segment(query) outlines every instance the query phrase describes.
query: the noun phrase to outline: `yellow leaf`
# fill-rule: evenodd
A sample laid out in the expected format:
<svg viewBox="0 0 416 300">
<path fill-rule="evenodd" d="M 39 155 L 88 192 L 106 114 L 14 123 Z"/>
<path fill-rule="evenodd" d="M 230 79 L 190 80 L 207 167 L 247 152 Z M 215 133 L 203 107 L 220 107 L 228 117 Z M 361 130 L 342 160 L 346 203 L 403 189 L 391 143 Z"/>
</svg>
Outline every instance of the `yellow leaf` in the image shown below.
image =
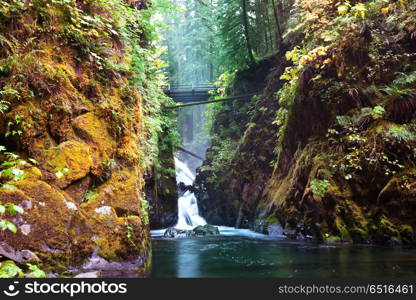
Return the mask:
<svg viewBox="0 0 416 300">
<path fill-rule="evenodd" d="M 382 15 L 383 14 L 387 14 L 389 12 L 389 8 L 387 7 L 383 8 L 381 10 Z"/>
<path fill-rule="evenodd" d="M 93 29 L 89 31 L 90 34 L 95 36 L 98 37 L 99 37 L 99 33 L 94 29 Z"/>
<path fill-rule="evenodd" d="M 338 7 L 338 12 L 340 15 L 344 15 L 348 13 L 348 7 L 346 5 L 342 5 Z"/>
</svg>

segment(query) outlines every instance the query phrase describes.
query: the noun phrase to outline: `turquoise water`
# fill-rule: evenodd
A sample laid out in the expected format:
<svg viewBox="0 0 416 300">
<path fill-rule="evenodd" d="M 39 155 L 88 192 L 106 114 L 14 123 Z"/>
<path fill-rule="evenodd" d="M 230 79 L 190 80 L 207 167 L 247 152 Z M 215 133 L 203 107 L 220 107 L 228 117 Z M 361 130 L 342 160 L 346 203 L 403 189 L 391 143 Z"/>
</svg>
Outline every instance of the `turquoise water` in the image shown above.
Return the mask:
<svg viewBox="0 0 416 300">
<path fill-rule="evenodd" d="M 289 242 L 283 239 L 271 238 L 246 231 L 221 230 L 222 235 L 218 236 L 165 239 L 155 236 L 152 241 L 153 253 L 152 277 L 157 278 L 165 277 L 194 278 L 274 277 L 283 278 L 379 278 L 416 276 L 416 250 L 412 249 L 349 245 L 331 246 L 300 242 Z"/>
</svg>

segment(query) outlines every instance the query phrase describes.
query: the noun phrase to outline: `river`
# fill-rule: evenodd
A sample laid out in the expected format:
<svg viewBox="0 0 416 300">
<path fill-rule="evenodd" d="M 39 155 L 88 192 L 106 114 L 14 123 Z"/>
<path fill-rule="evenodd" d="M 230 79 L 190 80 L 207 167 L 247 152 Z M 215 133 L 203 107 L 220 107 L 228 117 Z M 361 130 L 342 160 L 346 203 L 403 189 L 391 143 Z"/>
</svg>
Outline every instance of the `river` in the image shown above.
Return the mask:
<svg viewBox="0 0 416 300">
<path fill-rule="evenodd" d="M 166 239 L 160 237 L 160 231 L 153 231 L 153 260 L 151 276 L 155 278 L 232 278 L 241 277 L 306 278 L 384 278 L 407 277 L 416 275 L 416 249 L 382 247 L 363 245 L 320 245 L 302 242 L 292 242 L 282 239 L 278 239 L 254 233 L 247 230 L 238 230 L 220 226 L 220 236 L 215 236 Z"/>
<path fill-rule="evenodd" d="M 384 247 L 365 245 L 320 245 L 312 242 L 292 241 L 282 238 L 271 237 L 245 229 L 237 229 L 223 226 L 219 226 L 220 235 L 191 237 L 163 238 L 164 229 L 152 231 L 152 270 L 151 277 L 158 278 L 230 278 L 245 277 L 258 278 L 262 277 L 285 278 L 389 278 L 416 276 L 416 249 Z M 197 199 L 191 192 L 187 192 L 178 198 L 178 222 L 175 227 L 179 229 L 191 229 L 198 225 L 203 225 L 207 223 L 199 214 Z M 177 181 L 192 186 L 195 176 L 186 163 L 176 159 Z"/>
</svg>

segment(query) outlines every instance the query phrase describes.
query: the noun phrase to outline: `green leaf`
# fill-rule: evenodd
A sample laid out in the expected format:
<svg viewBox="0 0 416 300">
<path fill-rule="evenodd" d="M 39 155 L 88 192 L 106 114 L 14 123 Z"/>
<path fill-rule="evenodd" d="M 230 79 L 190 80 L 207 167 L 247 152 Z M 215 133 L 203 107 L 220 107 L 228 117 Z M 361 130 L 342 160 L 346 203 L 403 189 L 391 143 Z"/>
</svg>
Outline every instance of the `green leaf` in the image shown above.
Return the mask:
<svg viewBox="0 0 416 300">
<path fill-rule="evenodd" d="M 6 209 L 4 205 L 0 205 L 0 215 L 4 214 L 5 213 Z"/>
<path fill-rule="evenodd" d="M 0 166 L 0 167 L 4 168 L 5 167 L 14 166 L 16 163 L 13 161 L 7 161 L 3 162 Z"/>
<path fill-rule="evenodd" d="M 24 174 L 24 171 L 21 170 L 16 168 L 14 168 L 13 167 L 12 172 L 14 176 L 13 180 L 16 181 L 17 181 L 23 178 Z"/>
<path fill-rule="evenodd" d="M 5 230 L 7 229 L 14 233 L 18 232 L 17 231 L 17 228 L 12 222 L 5 220 L 0 219 L 0 229 Z"/>
<path fill-rule="evenodd" d="M 0 229 L 2 230 L 6 230 L 7 229 L 6 220 L 4 220 L 0 219 Z"/>
<path fill-rule="evenodd" d="M 13 185 L 7 184 L 3 184 L 0 188 L 6 189 L 10 191 L 14 191 L 15 190 L 15 186 Z"/>
<path fill-rule="evenodd" d="M 34 159 L 30 158 L 28 159 L 32 164 L 37 165 L 38 165 L 38 161 L 37 161 Z"/>
<path fill-rule="evenodd" d="M 27 278 L 46 278 L 46 273 L 40 269 L 39 268 L 38 266 L 31 264 L 27 263 L 27 265 L 32 272 L 26 275 Z"/>
<path fill-rule="evenodd" d="M 1 263 L 0 264 L 0 278 L 13 278 L 17 277 L 21 278 L 24 277 L 24 273 L 23 272 L 13 261 L 9 260 L 8 260 Z"/>
<path fill-rule="evenodd" d="M 8 221 L 6 221 L 6 223 L 7 229 L 14 233 L 18 232 L 17 231 L 17 227 L 12 223 Z"/>
<path fill-rule="evenodd" d="M 21 207 L 12 203 L 7 203 L 6 206 L 8 210 L 9 214 L 14 215 L 16 213 L 22 214 L 24 213 L 24 209 Z"/>
<path fill-rule="evenodd" d="M 10 176 L 11 174 L 12 176 L 13 168 L 8 168 L 10 169 L 7 169 L 3 171 L 2 172 L 2 177 L 5 177 L 6 178 Z"/>
</svg>

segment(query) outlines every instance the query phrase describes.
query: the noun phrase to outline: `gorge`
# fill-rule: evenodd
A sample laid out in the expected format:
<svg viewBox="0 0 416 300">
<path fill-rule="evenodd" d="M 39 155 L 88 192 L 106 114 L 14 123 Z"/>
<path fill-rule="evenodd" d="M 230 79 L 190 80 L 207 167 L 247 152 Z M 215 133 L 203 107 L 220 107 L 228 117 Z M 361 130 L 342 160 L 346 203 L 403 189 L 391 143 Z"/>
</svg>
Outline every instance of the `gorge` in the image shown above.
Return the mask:
<svg viewBox="0 0 416 300">
<path fill-rule="evenodd" d="M 415 1 L 393 0 L 69 0 L 7 0 L 0 2 L 0 277 L 169 277 L 309 277 L 313 278 L 408 277 L 416 274 L 415 228 L 416 190 L 416 7 Z"/>
</svg>

